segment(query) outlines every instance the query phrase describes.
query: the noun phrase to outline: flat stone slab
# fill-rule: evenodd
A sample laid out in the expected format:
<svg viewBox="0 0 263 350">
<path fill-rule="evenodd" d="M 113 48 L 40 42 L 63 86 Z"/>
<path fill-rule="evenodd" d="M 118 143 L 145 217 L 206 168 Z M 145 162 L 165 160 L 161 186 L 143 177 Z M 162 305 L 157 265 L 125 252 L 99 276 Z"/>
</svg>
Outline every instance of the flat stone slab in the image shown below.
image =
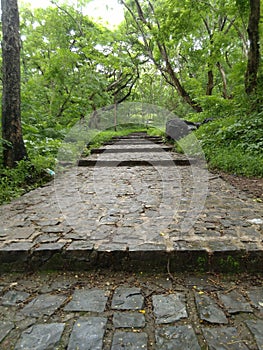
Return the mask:
<svg viewBox="0 0 263 350">
<path fill-rule="evenodd" d="M 226 275 L 182 273 L 169 276 L 165 273 L 131 273 L 116 271 L 104 271 L 96 269 L 92 271 L 67 272 L 13 273 L 0 275 L 0 297 L 9 296 L 6 300 L 12 300 L 12 306 L 0 306 L 0 349 L 6 350 L 13 349 L 30 350 L 38 349 L 55 350 L 98 349 L 102 350 L 141 349 L 170 350 L 183 349 L 225 349 L 262 350 L 263 314 L 255 307 L 247 292 L 253 290 L 260 291 L 263 277 L 260 273 L 255 276 L 246 274 Z M 236 302 L 236 298 L 240 299 L 239 309 L 243 309 L 243 295 L 252 308 L 252 312 L 229 313 L 227 303 L 222 302 L 221 294 L 229 296 Z M 38 297 L 43 296 L 41 304 L 38 298 L 38 307 L 24 314 L 22 304 L 16 301 L 22 299 L 24 295 L 8 294 L 8 288 L 16 288 L 22 293 L 30 294 L 23 303 L 28 305 Z M 228 325 L 211 318 L 207 321 L 202 317 L 203 313 L 208 317 L 210 310 L 207 305 L 208 303 L 215 313 L 219 311 L 214 309 L 213 303 L 224 312 L 227 317 Z M 132 309 L 116 309 L 112 301 L 114 294 L 119 308 L 118 300 L 124 301 L 121 305 Z M 197 308 L 195 304 L 196 295 L 205 296 Z M 88 303 L 93 300 L 96 305 L 98 295 L 98 304 L 92 309 Z M 49 299 L 47 296 L 58 297 L 59 301 Z M 93 291 L 91 295 L 75 293 Z M 64 308 L 72 302 L 68 312 Z M 139 297 L 140 306 L 133 298 Z M 44 311 L 38 310 L 41 305 Z M 172 323 L 158 323 L 168 321 Z M 104 308 L 106 298 L 107 302 Z"/>
<path fill-rule="evenodd" d="M 247 291 L 247 293 L 249 297 L 251 300 L 253 306 L 258 309 L 263 313 L 263 287 L 254 287 L 252 290 L 252 288 Z"/>
<path fill-rule="evenodd" d="M 137 312 L 115 312 L 113 316 L 113 324 L 115 328 L 142 328 L 144 327 L 146 323 L 144 314 Z"/>
<path fill-rule="evenodd" d="M 156 153 L 167 151 L 172 151 L 173 149 L 173 147 L 165 146 L 161 147 L 145 147 L 135 148 L 129 147 L 128 149 L 126 148 L 103 148 L 93 149 L 91 150 L 91 154 L 113 153 L 137 153 L 139 152 L 154 153 L 158 152 Z"/>
<path fill-rule="evenodd" d="M 106 328 L 107 318 L 101 317 L 80 317 L 75 323 L 72 332 L 70 336 L 69 342 L 67 350 L 102 350 L 103 340 L 104 335 Z"/>
<path fill-rule="evenodd" d="M 40 295 L 35 298 L 24 307 L 21 311 L 24 315 L 31 317 L 40 317 L 45 315 L 50 316 L 63 304 L 66 299 L 66 297 L 62 295 L 42 294 L 44 295 Z"/>
<path fill-rule="evenodd" d="M 2 305 L 7 306 L 15 306 L 20 303 L 25 301 L 30 295 L 29 293 L 21 291 L 11 290 L 7 292 L 6 292 L 2 298 L 1 303 Z"/>
<path fill-rule="evenodd" d="M 225 314 L 221 308 L 216 304 L 215 300 L 208 296 L 202 293 L 202 294 L 196 292 L 195 295 L 196 304 L 201 320 L 206 321 L 210 323 L 221 324 L 227 324 L 228 320 Z"/>
<path fill-rule="evenodd" d="M 198 162 L 194 160 L 183 159 L 163 160 L 124 160 L 123 161 L 117 160 L 100 160 L 84 159 L 80 159 L 78 162 L 78 166 L 91 167 L 124 167 L 145 166 L 160 166 L 165 167 L 163 166 L 171 167 L 172 165 L 177 166 L 189 166 L 192 164 Z"/>
<path fill-rule="evenodd" d="M 65 325 L 64 323 L 53 323 L 49 324 L 41 324 L 35 325 L 31 327 L 23 332 L 15 347 L 15 350 L 24 350 L 28 349 L 41 350 L 48 350 L 55 349 L 59 342 L 61 338 Z"/>
<path fill-rule="evenodd" d="M 139 288 L 135 288 L 118 287 L 115 291 L 113 296 L 112 303 L 112 308 L 118 310 L 139 310 L 143 308 L 144 303 L 144 299 Z"/>
<path fill-rule="evenodd" d="M 186 325 L 184 326 L 164 326 L 157 329 L 155 334 L 156 342 L 156 350 L 172 349 L 181 350 L 189 349 L 194 350 L 201 350 L 201 346 L 200 348 L 197 337 L 191 325 Z"/>
<path fill-rule="evenodd" d="M 186 308 L 185 295 L 180 293 L 175 294 L 163 295 L 154 295 L 152 301 L 153 299 L 153 309 L 156 319 L 157 324 L 167 323 L 171 323 L 179 320 L 188 316 Z"/>
<path fill-rule="evenodd" d="M 229 313 L 234 314 L 234 313 L 247 312 L 253 312 L 253 310 L 249 303 L 246 300 L 241 294 L 234 290 L 228 293 L 219 292 L 217 293 L 220 301 L 221 301 Z"/>
<path fill-rule="evenodd" d="M 263 350 L 263 320 L 258 319 L 256 320 L 247 320 L 246 323 L 248 327 L 253 335 L 255 339 L 259 350 Z"/>
<path fill-rule="evenodd" d="M 231 350 L 247 350 L 249 349 L 244 342 L 240 339 L 242 337 L 241 336 L 237 329 L 233 327 L 218 327 L 216 328 L 204 328 L 203 331 L 204 336 L 209 347 L 210 348 L 216 350 L 228 349 Z"/>
<path fill-rule="evenodd" d="M 96 312 L 103 312 L 105 309 L 108 298 L 108 296 L 106 292 L 102 290 L 95 289 L 92 289 L 88 290 L 75 290 L 72 300 L 65 306 L 64 310 L 66 311 L 77 312 L 81 311 Z"/>
<path fill-rule="evenodd" d="M 12 322 L 8 321 L 0 321 L 0 342 L 2 342 L 2 341 L 10 332 L 15 326 L 16 325 Z"/>
<path fill-rule="evenodd" d="M 128 350 L 136 350 L 147 349 L 147 345 L 148 337 L 146 333 L 138 333 L 130 332 L 116 331 L 113 337 L 113 340 L 111 350 L 119 350 L 123 349 Z"/>
</svg>

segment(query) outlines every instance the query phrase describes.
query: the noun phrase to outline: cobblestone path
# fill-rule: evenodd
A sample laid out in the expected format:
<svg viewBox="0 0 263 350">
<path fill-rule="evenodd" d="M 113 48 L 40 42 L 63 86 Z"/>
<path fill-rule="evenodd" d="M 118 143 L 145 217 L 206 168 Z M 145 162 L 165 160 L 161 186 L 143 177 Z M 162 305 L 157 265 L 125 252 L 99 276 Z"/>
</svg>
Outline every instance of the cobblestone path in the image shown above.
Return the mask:
<svg viewBox="0 0 263 350">
<path fill-rule="evenodd" d="M 224 278 L 219 275 L 184 275 L 174 274 L 172 279 L 165 275 L 155 274 L 101 273 L 97 271 L 96 273 L 52 273 L 25 275 L 6 274 L 0 277 L 0 350 L 36 350 L 53 349 L 83 350 L 164 349 L 228 349 L 235 350 L 242 349 L 263 350 L 263 293 L 262 278 L 243 276 Z"/>
<path fill-rule="evenodd" d="M 216 271 L 263 270 L 262 255 L 263 249 L 262 238 L 263 206 L 232 187 L 206 170 L 204 164 L 186 159 L 184 155 L 168 152 L 154 139 L 135 138 L 116 140 L 114 144 L 105 146 L 105 151 L 100 154 L 94 154 L 82 160 L 86 166 L 75 166 L 56 176 L 54 181 L 0 208 L 1 227 L 0 234 L 0 267 L 2 271 L 17 271 L 44 268 L 86 269 L 91 267 L 114 267 L 133 271 L 138 270 L 156 270 L 165 271 L 168 263 L 171 271 L 197 268 L 206 271 Z M 129 152 L 131 148 L 138 152 Z"/>
<path fill-rule="evenodd" d="M 141 136 L 130 139 L 123 138 L 103 147 L 56 176 L 54 181 L 0 208 L 0 349 L 55 350 L 76 350 L 195 349 L 240 349 L 263 350 L 262 221 L 263 215 L 262 204 L 233 188 L 216 176 L 207 171 L 204 164 L 172 152 L 157 139 L 146 139 Z M 221 273 L 228 271 L 237 273 L 224 278 Z"/>
</svg>

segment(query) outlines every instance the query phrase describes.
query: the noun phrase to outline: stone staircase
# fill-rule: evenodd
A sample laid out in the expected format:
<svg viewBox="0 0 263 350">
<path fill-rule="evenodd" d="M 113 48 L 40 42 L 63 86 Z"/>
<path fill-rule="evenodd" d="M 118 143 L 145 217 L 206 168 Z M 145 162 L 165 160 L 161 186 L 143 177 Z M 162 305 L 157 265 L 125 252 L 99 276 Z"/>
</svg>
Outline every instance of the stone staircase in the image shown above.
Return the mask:
<svg viewBox="0 0 263 350">
<path fill-rule="evenodd" d="M 92 151 L 90 156 L 81 158 L 76 166 L 57 176 L 53 182 L 44 187 L 33 191 L 7 205 L 1 207 L 0 212 L 2 227 L 0 233 L 0 270 L 5 271 L 37 270 L 42 269 L 86 270 L 96 268 L 101 268 L 131 271 L 158 271 L 162 272 L 183 271 L 263 271 L 263 237 L 261 224 L 256 224 L 254 219 L 263 218 L 262 205 L 233 188 L 216 176 L 208 172 L 203 162 L 176 153 L 159 138 L 136 132 L 127 137 L 115 138 L 100 148 Z"/>
</svg>

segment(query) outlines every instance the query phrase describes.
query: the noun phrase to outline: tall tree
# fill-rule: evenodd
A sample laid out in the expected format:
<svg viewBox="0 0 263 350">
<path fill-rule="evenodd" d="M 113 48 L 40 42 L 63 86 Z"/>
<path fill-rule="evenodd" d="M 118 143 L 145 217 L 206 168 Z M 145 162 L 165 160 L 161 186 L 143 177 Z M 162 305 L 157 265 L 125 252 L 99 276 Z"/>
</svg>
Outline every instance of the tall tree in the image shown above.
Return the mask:
<svg viewBox="0 0 263 350">
<path fill-rule="evenodd" d="M 260 0 L 250 0 L 250 12 L 248 28 L 248 33 L 250 45 L 248 56 L 248 61 L 246 74 L 245 78 L 245 85 L 247 94 L 250 94 L 256 91 L 257 85 L 257 77 L 259 66 L 260 59 L 259 36 L 259 32 L 260 10 Z"/>
<path fill-rule="evenodd" d="M 3 35 L 2 44 L 3 72 L 3 84 L 2 107 L 2 136 L 5 142 L 3 154 L 4 165 L 12 168 L 16 166 L 17 162 L 27 157 L 26 149 L 23 140 L 21 123 L 20 96 L 20 45 L 19 22 L 19 16 L 17 0 L 1 0 L 2 12 L 2 31 Z"/>
</svg>

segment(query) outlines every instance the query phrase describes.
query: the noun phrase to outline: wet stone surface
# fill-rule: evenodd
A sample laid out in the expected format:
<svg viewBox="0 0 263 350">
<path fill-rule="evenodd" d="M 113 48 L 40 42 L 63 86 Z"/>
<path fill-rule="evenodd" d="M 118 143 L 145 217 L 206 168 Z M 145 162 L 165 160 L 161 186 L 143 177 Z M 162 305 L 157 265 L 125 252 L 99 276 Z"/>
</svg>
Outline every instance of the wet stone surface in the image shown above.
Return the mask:
<svg viewBox="0 0 263 350">
<path fill-rule="evenodd" d="M 198 341 L 197 337 L 192 326 L 188 325 L 186 326 L 167 326 L 157 329 L 156 334 L 156 350 L 167 349 L 173 349 L 184 350 L 186 349 L 201 350 Z"/>
<path fill-rule="evenodd" d="M 249 328 L 251 332 L 254 336 L 259 350 L 262 350 L 263 348 L 263 320 L 250 320 L 246 321 L 246 323 Z"/>
<path fill-rule="evenodd" d="M 126 332 L 116 331 L 113 338 L 112 346 L 111 350 L 118 350 L 123 349 L 132 350 L 147 349 L 147 335 L 146 333 L 142 333 Z"/>
<path fill-rule="evenodd" d="M 141 269 L 147 271 L 158 270 L 163 271 L 164 260 L 171 260 L 170 269 L 179 271 L 199 269 L 209 271 L 220 271 L 263 270 L 263 234 L 261 221 L 263 216 L 263 205 L 252 198 L 238 191 L 216 176 L 208 172 L 205 165 L 201 161 L 182 166 L 174 166 L 174 160 L 187 160 L 185 155 L 162 150 L 163 144 L 154 143 L 155 139 L 143 140 L 126 140 L 120 141 L 116 139 L 115 144 L 104 146 L 105 152 L 88 156 L 89 160 L 106 162 L 104 167 L 85 168 L 73 165 L 55 176 L 54 181 L 41 188 L 34 190 L 9 204 L 0 207 L 0 271 L 15 271 L 45 269 L 72 269 L 100 267 L 105 268 L 111 267 L 122 270 L 129 270 Z M 117 166 L 124 161 L 134 161 L 134 166 Z M 192 259 L 187 259 L 183 253 L 196 251 Z M 136 160 L 148 163 L 144 166 L 135 166 Z M 115 167 L 107 167 L 107 161 L 115 162 Z M 149 252 L 155 253 L 156 259 L 150 257 Z M 152 149 L 152 152 L 145 152 L 146 148 Z M 166 162 L 164 167 L 161 162 Z"/>
<path fill-rule="evenodd" d="M 128 313 L 120 312 L 115 312 L 113 316 L 113 324 L 115 328 L 143 328 L 145 325 L 145 316 L 142 314 L 138 312 L 132 312 Z"/>
<path fill-rule="evenodd" d="M 228 321 L 225 314 L 222 309 L 218 306 L 214 299 L 213 299 L 207 295 L 202 292 L 198 292 L 200 293 L 195 293 L 195 295 L 196 305 L 201 319 L 210 323 L 226 324 L 229 322 Z"/>
<path fill-rule="evenodd" d="M 83 317 L 78 319 L 75 323 L 69 340 L 68 350 L 98 350 L 102 349 L 103 339 L 106 327 L 107 319 L 102 317 L 89 317 L 87 318 Z"/>
<path fill-rule="evenodd" d="M 22 333 L 20 340 L 16 344 L 15 350 L 20 350 L 31 349 L 38 350 L 55 349 L 59 342 L 63 332 L 65 324 L 54 323 L 52 324 L 41 324 L 33 326 L 28 329 Z"/>
<path fill-rule="evenodd" d="M 124 310 L 138 310 L 143 308 L 144 299 L 139 288 L 126 288 L 120 287 L 115 290 L 113 297 L 112 303 L 112 307 L 113 309 Z"/>
<path fill-rule="evenodd" d="M 66 311 L 81 311 L 100 312 L 104 312 L 107 301 L 108 298 L 106 294 L 103 290 L 93 289 L 89 290 L 77 290 L 74 292 L 72 300 L 70 301 L 64 309 Z"/>
<path fill-rule="evenodd" d="M 158 324 L 167 323 L 171 323 L 187 317 L 187 313 L 185 301 L 185 295 L 177 293 L 179 294 L 161 295 L 153 296 L 153 305 L 154 313 L 156 317 L 156 323 Z"/>
<path fill-rule="evenodd" d="M 61 273 L 9 274 L 1 275 L 0 280 L 1 291 L 0 296 L 0 350 L 29 349 L 54 349 L 58 350 L 95 349 L 101 350 L 140 349 L 158 350 L 163 349 L 241 349 L 262 350 L 263 315 L 248 296 L 248 291 L 253 290 L 253 295 L 261 293 L 263 276 L 234 275 L 230 277 L 211 274 L 197 275 L 169 274 L 149 274 L 94 271 L 82 273 Z M 235 306 L 235 313 L 230 313 L 228 302 L 222 303 L 221 295 L 226 295 L 233 300 L 238 300 L 242 303 Z M 248 312 L 247 304 L 253 308 Z M 6 304 L 11 298 L 12 302 Z"/>
<path fill-rule="evenodd" d="M 203 333 L 209 348 L 212 348 L 216 350 L 227 349 L 236 350 L 240 349 L 241 350 L 245 350 L 249 349 L 245 344 L 240 338 L 240 334 L 238 332 L 236 328 L 230 327 L 223 327 L 221 328 L 208 329 L 203 329 Z"/>
</svg>

